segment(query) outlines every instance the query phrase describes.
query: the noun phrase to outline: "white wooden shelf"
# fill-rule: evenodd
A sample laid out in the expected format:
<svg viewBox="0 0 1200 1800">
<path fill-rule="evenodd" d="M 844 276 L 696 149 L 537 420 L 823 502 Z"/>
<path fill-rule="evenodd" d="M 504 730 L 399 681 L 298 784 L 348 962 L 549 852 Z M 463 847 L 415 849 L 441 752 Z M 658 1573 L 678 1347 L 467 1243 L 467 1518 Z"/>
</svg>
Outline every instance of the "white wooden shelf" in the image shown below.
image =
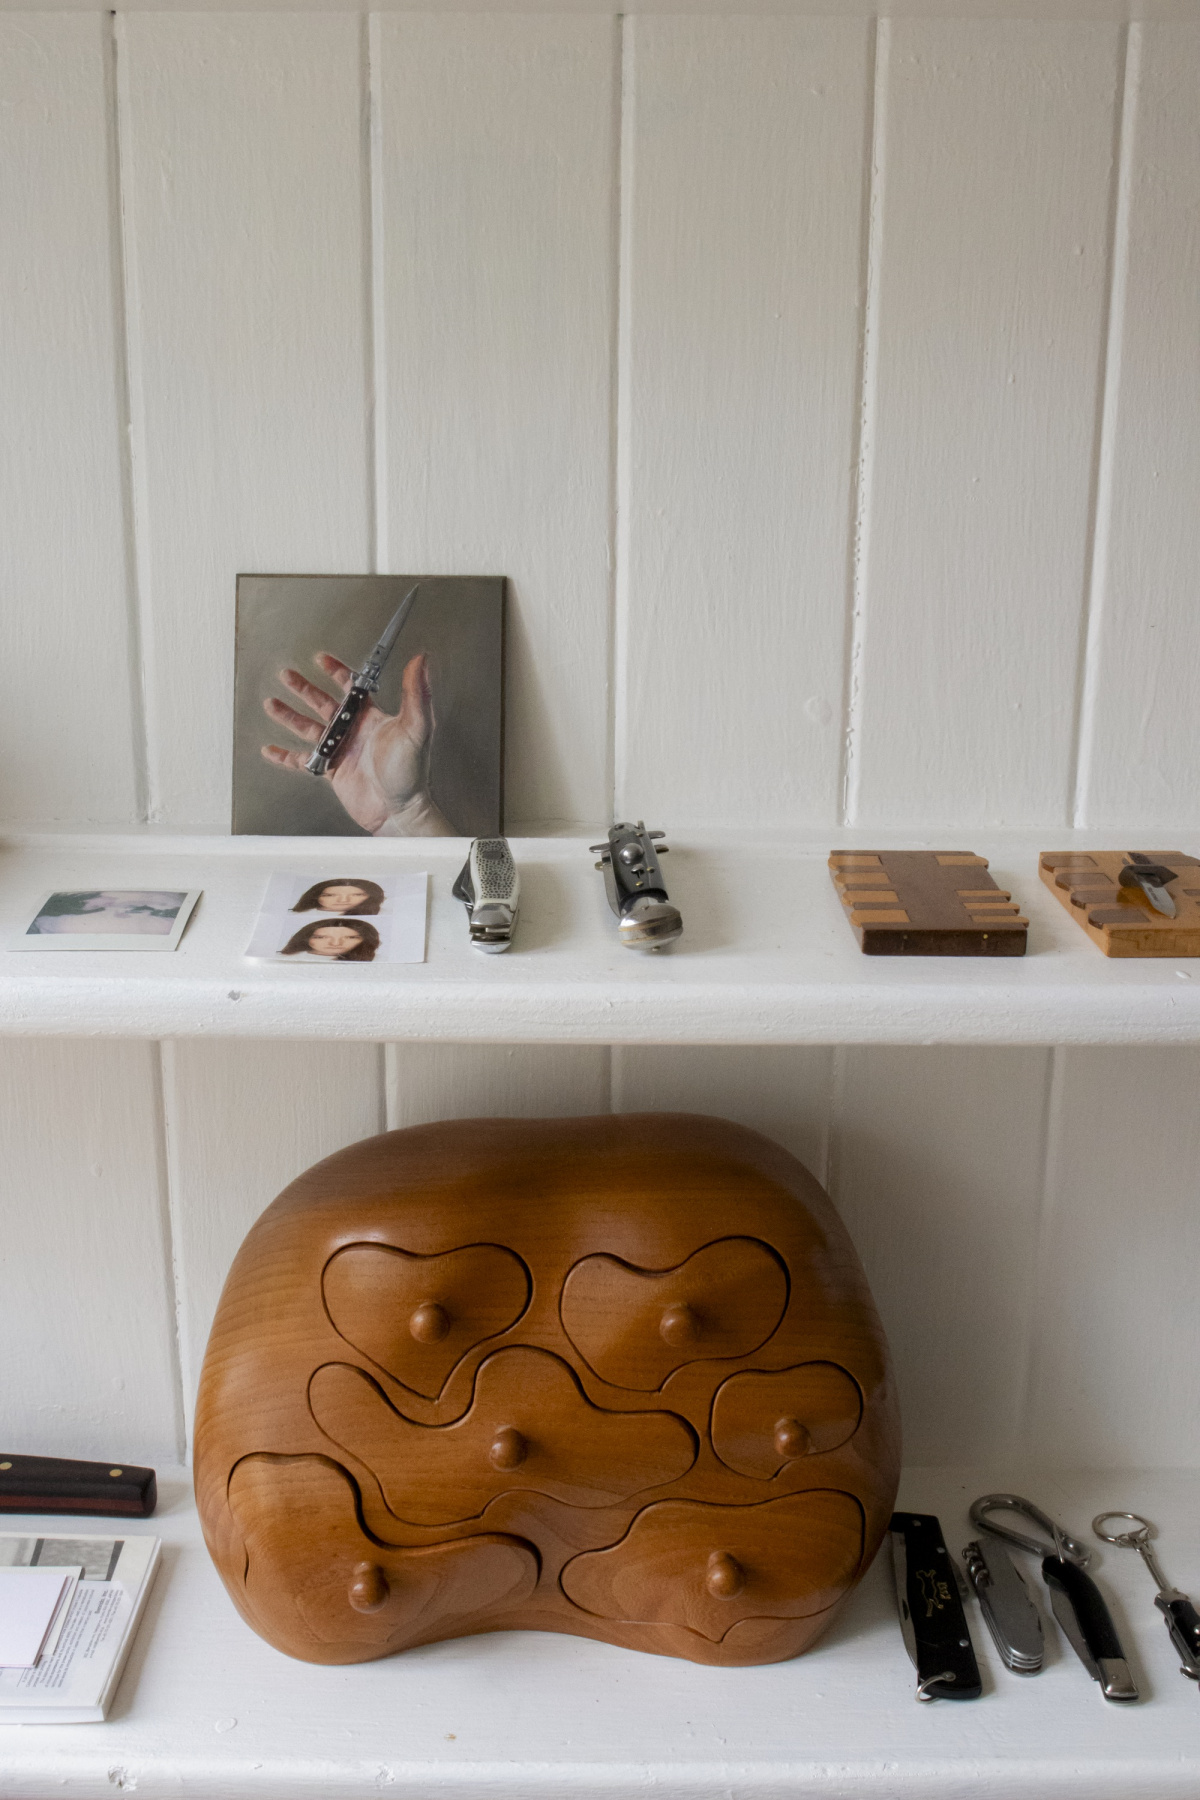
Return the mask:
<svg viewBox="0 0 1200 1800">
<path fill-rule="evenodd" d="M 978 1702 L 915 1704 L 913 1673 L 900 1640 L 886 1549 L 821 1644 L 800 1659 L 767 1667 L 723 1671 L 545 1633 L 496 1634 L 451 1642 L 353 1668 L 322 1668 L 291 1661 L 261 1642 L 237 1616 L 204 1550 L 183 1472 L 161 1481 L 161 1513 L 143 1526 L 166 1541 L 165 1563 L 106 1724 L 0 1728 L 0 1795 L 6 1800 L 110 1800 L 116 1790 L 141 1800 L 281 1800 L 390 1795 L 397 1800 L 560 1800 L 565 1794 L 609 1800 L 650 1792 L 660 1800 L 708 1800 L 716 1793 L 754 1800 L 826 1796 L 834 1800 L 1123 1800 L 1193 1800 L 1200 1787 L 1200 1698 L 1181 1676 L 1144 1570 L 1133 1553 L 1106 1548 L 1094 1566 L 1110 1601 L 1144 1698 L 1138 1706 L 1110 1706 L 1049 1621 L 1047 1667 L 1037 1678 L 1013 1676 L 1000 1665 L 973 1601 L 967 1607 L 986 1688 Z M 1194 1473 L 1031 1475 L 992 1470 L 908 1472 L 900 1503 L 939 1514 L 955 1554 L 971 1534 L 965 1510 L 976 1493 L 1011 1487 L 1027 1492 L 1081 1537 L 1103 1507 L 1137 1508 L 1161 1526 L 1160 1552 L 1169 1577 L 1193 1592 L 1200 1588 Z M 3 1529 L 49 1529 L 44 1520 L 6 1519 Z"/>
<path fill-rule="evenodd" d="M 1200 1044 L 1200 960 L 1109 961 L 1086 938 L 1036 876 L 1038 848 L 1071 848 L 1073 834 L 1049 831 L 1001 839 L 974 833 L 943 834 L 932 843 L 986 854 L 996 879 L 1019 900 L 1031 922 L 1028 954 L 1019 960 L 863 957 L 836 898 L 826 867 L 830 839 L 774 840 L 708 833 L 675 834 L 665 871 L 685 921 L 685 938 L 666 954 L 638 955 L 620 947 L 585 838 L 513 839 L 522 877 L 521 926 L 512 952 L 487 959 L 469 948 L 463 909 L 450 892 L 467 847 L 462 839 L 381 845 L 369 840 L 234 839 L 226 837 L 9 837 L 0 851 L 0 944 L 12 945 L 46 889 L 65 886 L 203 888 L 203 897 L 178 950 L 171 954 L 2 952 L 0 1032 L 11 1035 L 225 1036 L 377 1041 L 760 1044 Z M 270 870 L 336 872 L 383 866 L 430 870 L 428 955 L 424 965 L 297 967 L 247 962 L 243 954 Z M 837 846 L 886 846 L 884 834 L 842 834 Z"/>
</svg>

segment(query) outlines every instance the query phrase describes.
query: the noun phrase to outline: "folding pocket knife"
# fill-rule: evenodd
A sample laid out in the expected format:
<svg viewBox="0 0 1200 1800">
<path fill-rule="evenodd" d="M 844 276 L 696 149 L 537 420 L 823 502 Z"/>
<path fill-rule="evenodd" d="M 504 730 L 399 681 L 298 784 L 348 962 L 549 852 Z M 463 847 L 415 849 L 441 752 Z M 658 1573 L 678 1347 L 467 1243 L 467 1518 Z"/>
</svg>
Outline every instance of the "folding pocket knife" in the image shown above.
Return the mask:
<svg viewBox="0 0 1200 1800">
<path fill-rule="evenodd" d="M 982 1684 L 957 1584 L 956 1571 L 947 1551 L 937 1516 L 895 1512 L 890 1522 L 890 1537 L 902 1635 L 917 1673 L 916 1698 L 922 1702 L 941 1698 L 966 1700 L 980 1697 Z"/>
<path fill-rule="evenodd" d="M 667 846 L 656 842 L 665 835 L 660 831 L 648 831 L 641 820 L 636 825 L 626 822 L 611 826 L 606 843 L 591 846 L 592 852 L 601 854 L 595 867 L 603 872 L 609 906 L 618 919 L 619 941 L 636 950 L 656 950 L 680 938 L 683 928 L 679 911 L 669 901 L 657 856 L 667 853 Z"/>
</svg>

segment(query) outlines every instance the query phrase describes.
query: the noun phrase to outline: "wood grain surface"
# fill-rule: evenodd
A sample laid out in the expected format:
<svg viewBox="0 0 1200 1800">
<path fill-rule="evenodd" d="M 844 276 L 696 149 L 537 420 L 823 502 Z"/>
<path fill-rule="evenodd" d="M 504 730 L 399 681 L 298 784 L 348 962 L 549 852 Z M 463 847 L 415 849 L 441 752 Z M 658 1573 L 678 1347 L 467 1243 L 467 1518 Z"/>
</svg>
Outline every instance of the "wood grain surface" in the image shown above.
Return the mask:
<svg viewBox="0 0 1200 1800">
<path fill-rule="evenodd" d="M 317 1663 L 362 1660 L 419 1642 L 497 1628 L 550 1628 L 721 1665 L 777 1660 L 808 1646 L 870 1560 L 891 1514 L 900 1442 L 886 1343 L 850 1241 L 819 1185 L 787 1152 L 734 1124 L 688 1115 L 629 1115 L 558 1121 L 462 1121 L 393 1132 L 341 1151 L 294 1182 L 264 1214 L 237 1255 L 213 1325 L 196 1414 L 196 1490 L 209 1548 L 239 1610 L 275 1646 Z M 455 1357 L 449 1370 L 421 1365 L 422 1391 L 408 1384 L 404 1331 L 419 1350 L 430 1341 Z M 587 1303 L 567 1304 L 577 1277 Z M 395 1371 L 361 1349 L 368 1339 Z"/>
<path fill-rule="evenodd" d="M 897 851 L 878 852 L 836 851 L 828 857 L 831 876 L 865 955 L 991 956 L 1024 955 L 1029 923 L 1006 890 L 1001 890 L 987 871 L 987 859 L 969 852 Z"/>
<path fill-rule="evenodd" d="M 1164 883 L 1163 890 L 1175 904 L 1175 916 L 1167 916 L 1155 909 L 1141 887 L 1121 884 L 1121 874 L 1130 862 L 1125 852 L 1043 853 L 1039 859 L 1039 875 L 1089 937 L 1108 956 L 1118 958 L 1164 957 L 1181 958 L 1200 957 L 1200 858 L 1177 851 L 1139 852 L 1161 867 L 1175 870 L 1174 879 Z"/>
</svg>

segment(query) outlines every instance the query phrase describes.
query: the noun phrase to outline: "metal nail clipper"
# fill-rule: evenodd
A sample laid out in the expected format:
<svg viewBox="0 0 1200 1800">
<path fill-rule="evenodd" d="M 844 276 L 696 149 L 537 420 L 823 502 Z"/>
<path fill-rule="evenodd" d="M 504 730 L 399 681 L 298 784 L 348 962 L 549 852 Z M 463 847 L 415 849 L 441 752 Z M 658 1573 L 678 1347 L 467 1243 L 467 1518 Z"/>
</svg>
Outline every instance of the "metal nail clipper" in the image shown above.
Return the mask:
<svg viewBox="0 0 1200 1800">
<path fill-rule="evenodd" d="M 655 843 L 665 835 L 660 831 L 648 831 L 641 820 L 636 825 L 626 822 L 611 826 L 606 843 L 589 847 L 602 858 L 595 866 L 603 872 L 610 907 L 618 919 L 619 940 L 629 947 L 640 950 L 656 950 L 680 938 L 683 928 L 679 910 L 669 902 L 657 856 L 667 853 L 667 845 Z"/>
<path fill-rule="evenodd" d="M 1135 1702 L 1139 1695 L 1108 1608 L 1097 1585 L 1084 1571 L 1091 1553 L 1031 1502 L 1013 1494 L 992 1494 L 977 1499 L 970 1508 L 970 1519 L 977 1528 L 1040 1556 L 1042 1574 L 1050 1591 L 1052 1611 L 1074 1649 L 1108 1701 Z M 1000 1510 L 1020 1514 L 1041 1528 L 1051 1540 L 1050 1544 L 997 1522 L 987 1515 Z"/>
<path fill-rule="evenodd" d="M 502 837 L 474 839 L 466 862 L 451 891 L 467 906 L 471 944 L 477 949 L 491 955 L 509 950 L 518 915 L 519 877 L 507 840 Z"/>
<path fill-rule="evenodd" d="M 1200 1613 L 1186 1594 L 1167 1583 L 1150 1544 L 1155 1529 L 1151 1523 L 1138 1515 L 1127 1512 L 1107 1512 L 1099 1515 L 1092 1521 L 1092 1529 L 1102 1541 L 1122 1547 L 1135 1549 L 1141 1557 L 1158 1588 L 1155 1603 L 1163 1614 L 1173 1643 L 1182 1660 L 1180 1672 L 1193 1681 L 1200 1681 Z M 1127 1520 L 1135 1529 L 1114 1532 L 1103 1528 L 1108 1520 Z"/>
</svg>

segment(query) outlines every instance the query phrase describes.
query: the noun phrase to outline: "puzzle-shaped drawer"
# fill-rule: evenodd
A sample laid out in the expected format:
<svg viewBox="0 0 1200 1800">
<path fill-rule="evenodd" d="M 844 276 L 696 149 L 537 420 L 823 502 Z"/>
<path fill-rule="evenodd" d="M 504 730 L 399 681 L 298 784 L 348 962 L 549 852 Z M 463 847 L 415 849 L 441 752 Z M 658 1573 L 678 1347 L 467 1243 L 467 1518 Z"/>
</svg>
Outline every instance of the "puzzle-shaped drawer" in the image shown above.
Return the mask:
<svg viewBox="0 0 1200 1800">
<path fill-rule="evenodd" d="M 363 1243 L 342 1248 L 326 1263 L 322 1291 L 328 1316 L 341 1336 L 403 1385 L 428 1398 L 436 1398 L 454 1367 L 470 1349 L 514 1325 L 526 1309 L 531 1289 L 529 1273 L 519 1256 L 494 1244 L 473 1245 L 435 1256 L 417 1256 L 391 1246 Z"/>
<path fill-rule="evenodd" d="M 252 1610 L 287 1633 L 294 1652 L 323 1663 L 353 1661 L 381 1655 L 450 1624 L 461 1632 L 480 1629 L 491 1611 L 520 1602 L 532 1592 L 539 1575 L 538 1555 L 525 1540 L 492 1533 L 418 1548 L 387 1547 L 367 1537 L 358 1524 L 354 1490 L 343 1469 L 323 1458 L 252 1455 L 236 1465 L 229 1482 L 229 1504 L 246 1545 L 245 1593 Z"/>
<path fill-rule="evenodd" d="M 497 1495 L 517 1488 L 537 1492 L 577 1507 L 603 1507 L 678 1478 L 692 1466 L 696 1447 L 692 1432 L 682 1420 L 668 1412 L 612 1412 L 591 1406 L 566 1363 L 546 1351 L 517 1347 L 494 1352 L 478 1369 L 472 1406 L 457 1422 L 439 1426 L 422 1425 L 403 1416 L 364 1371 L 341 1364 L 318 1368 L 310 1384 L 310 1409 L 322 1432 L 375 1474 L 390 1510 L 399 1519 L 422 1525 L 446 1524 L 477 1516 Z"/>
<path fill-rule="evenodd" d="M 588 1613 L 625 1622 L 680 1625 L 718 1643 L 733 1625 L 747 1619 L 809 1617 L 834 1605 L 856 1577 L 863 1550 L 863 1515 L 857 1500 L 839 1490 L 818 1490 L 746 1507 L 719 1506 L 671 1499 L 646 1506 L 617 1546 L 576 1556 L 563 1570 L 561 1584 L 568 1598 Z"/>
<path fill-rule="evenodd" d="M 816 1361 L 778 1372 L 747 1371 L 730 1377 L 716 1392 L 711 1415 L 711 1438 L 716 1455 L 731 1468 L 750 1477 L 771 1478 L 792 1461 L 837 1448 L 856 1432 L 862 1415 L 862 1396 L 855 1381 L 836 1364 Z"/>
<path fill-rule="evenodd" d="M 767 1245 L 753 1238 L 731 1237 L 707 1245 L 674 1268 L 663 1271 L 640 1268 L 609 1254 L 593 1255 L 573 1266 L 564 1283 L 560 1311 L 565 1331 L 592 1371 L 611 1385 L 642 1391 L 656 1391 L 676 1369 L 693 1362 L 744 1355 L 758 1348 L 777 1328 L 787 1304 L 788 1280 L 783 1263 Z"/>
</svg>

